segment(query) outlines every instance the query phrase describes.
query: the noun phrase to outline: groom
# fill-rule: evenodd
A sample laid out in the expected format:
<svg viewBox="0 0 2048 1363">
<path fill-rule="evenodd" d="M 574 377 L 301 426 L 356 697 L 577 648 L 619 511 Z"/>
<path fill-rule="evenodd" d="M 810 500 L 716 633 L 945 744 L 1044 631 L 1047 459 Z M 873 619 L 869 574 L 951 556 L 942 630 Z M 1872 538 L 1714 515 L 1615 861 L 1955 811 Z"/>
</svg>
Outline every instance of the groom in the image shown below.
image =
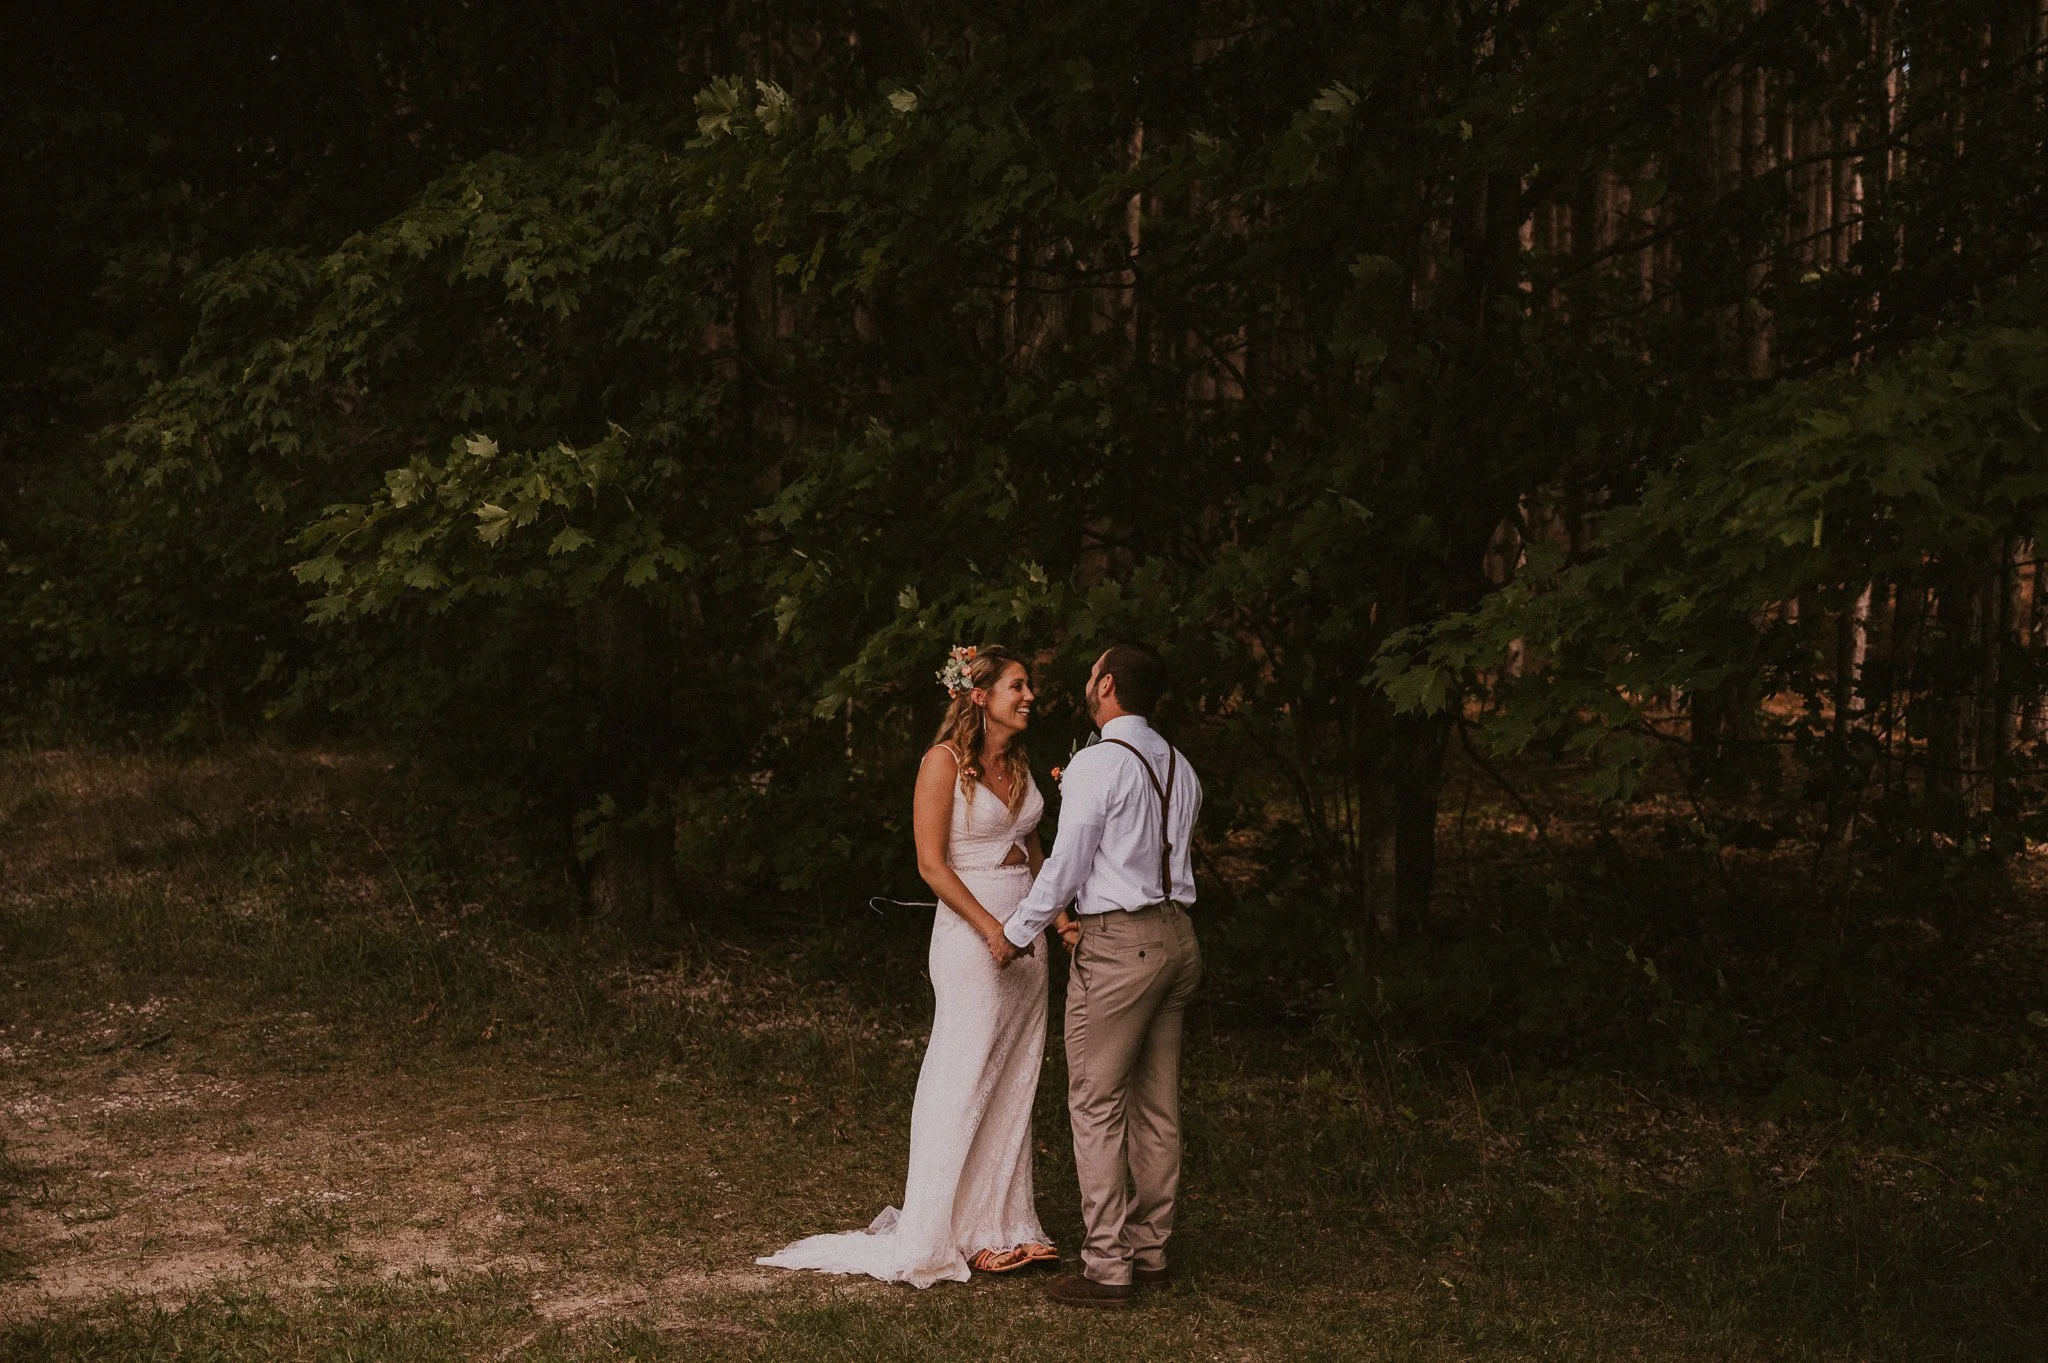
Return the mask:
<svg viewBox="0 0 2048 1363">
<path fill-rule="evenodd" d="M 1167 684 L 1163 663 L 1148 649 L 1120 644 L 1104 652 L 1091 671 L 1085 700 L 1103 741 L 1074 754 L 1064 774 L 1056 845 L 1031 890 L 1004 928 L 1011 958 L 1032 943 L 1065 905 L 1076 904 L 1076 923 L 1063 934 L 1073 953 L 1064 1015 L 1070 1114 L 1085 1229 L 1081 1273 L 1057 1278 L 1046 1289 L 1053 1300 L 1076 1307 L 1128 1307 L 1136 1286 L 1164 1284 L 1180 1167 L 1179 1066 L 1185 1008 L 1203 970 L 1200 953 L 1185 907 L 1195 902 L 1190 839 L 1203 794 L 1194 770 L 1148 722 Z"/>
</svg>

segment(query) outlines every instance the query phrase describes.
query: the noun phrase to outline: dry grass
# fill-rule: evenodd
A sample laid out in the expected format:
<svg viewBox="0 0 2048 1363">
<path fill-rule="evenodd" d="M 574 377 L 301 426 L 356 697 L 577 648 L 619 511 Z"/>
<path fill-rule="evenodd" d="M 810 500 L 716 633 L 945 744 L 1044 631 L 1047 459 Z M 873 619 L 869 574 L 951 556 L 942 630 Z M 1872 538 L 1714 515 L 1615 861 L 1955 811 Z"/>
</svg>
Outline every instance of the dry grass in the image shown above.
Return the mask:
<svg viewBox="0 0 2048 1363">
<path fill-rule="evenodd" d="M 854 971 L 773 914 L 666 941 L 579 919 L 500 842 L 381 763 L 356 755 L 257 749 L 199 759 L 50 752 L 0 758 L 0 1357 L 14 1358 L 955 1358 L 1764 1358 L 2041 1356 L 2042 1285 L 2019 1257 L 2043 1228 L 2039 1149 L 2009 1108 L 2038 1089 L 2036 1069 L 1989 1097 L 1974 1079 L 1941 1119 L 1955 1140 L 1845 1112 L 1769 1117 L 1737 1096 L 1672 1088 L 1643 1075 L 1554 1074 L 1495 1080 L 1420 1052 L 1360 1051 L 1309 1031 L 1249 1023 L 1221 985 L 1200 1010 L 1190 1050 L 1190 1161 L 1177 1286 L 1129 1317 L 1081 1318 L 1044 1305 L 1028 1281 L 911 1290 L 754 1269 L 751 1258 L 803 1232 L 859 1224 L 899 1193 L 909 1102 L 925 1024 L 914 923 L 882 930 Z M 1054 1045 L 1039 1109 L 1041 1206 L 1068 1244 L 1078 1226 Z M 1916 1104 L 1942 1091 L 1918 1072 L 1878 1091 Z"/>
</svg>

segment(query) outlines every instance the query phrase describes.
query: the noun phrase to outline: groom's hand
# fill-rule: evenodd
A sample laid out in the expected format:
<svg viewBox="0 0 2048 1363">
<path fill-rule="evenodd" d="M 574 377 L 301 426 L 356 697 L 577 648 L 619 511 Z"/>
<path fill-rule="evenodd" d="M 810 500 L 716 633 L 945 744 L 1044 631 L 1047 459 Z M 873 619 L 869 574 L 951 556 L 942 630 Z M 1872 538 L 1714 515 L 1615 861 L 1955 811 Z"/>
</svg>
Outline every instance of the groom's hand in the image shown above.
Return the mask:
<svg viewBox="0 0 2048 1363">
<path fill-rule="evenodd" d="M 993 960 L 998 969 L 1005 968 L 1020 955 L 1030 954 L 1030 948 L 1019 949 L 1002 933 L 991 934 L 987 943 Z"/>
</svg>

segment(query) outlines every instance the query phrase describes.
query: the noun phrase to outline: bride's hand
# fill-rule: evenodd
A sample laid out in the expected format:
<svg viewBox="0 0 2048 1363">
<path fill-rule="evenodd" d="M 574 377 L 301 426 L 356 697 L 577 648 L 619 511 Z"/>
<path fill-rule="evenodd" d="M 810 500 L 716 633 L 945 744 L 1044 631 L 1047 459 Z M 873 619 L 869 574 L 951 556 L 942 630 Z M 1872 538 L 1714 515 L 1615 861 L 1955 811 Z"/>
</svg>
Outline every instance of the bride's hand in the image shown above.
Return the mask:
<svg viewBox="0 0 2048 1363">
<path fill-rule="evenodd" d="M 1077 948 L 1080 935 L 1080 926 L 1078 920 L 1063 912 L 1056 919 L 1053 927 L 1070 952 Z"/>
<path fill-rule="evenodd" d="M 985 940 L 992 959 L 999 970 L 1005 968 L 1018 957 L 1035 954 L 1035 942 L 1020 949 L 1013 944 L 1001 930 L 989 933 Z"/>
</svg>

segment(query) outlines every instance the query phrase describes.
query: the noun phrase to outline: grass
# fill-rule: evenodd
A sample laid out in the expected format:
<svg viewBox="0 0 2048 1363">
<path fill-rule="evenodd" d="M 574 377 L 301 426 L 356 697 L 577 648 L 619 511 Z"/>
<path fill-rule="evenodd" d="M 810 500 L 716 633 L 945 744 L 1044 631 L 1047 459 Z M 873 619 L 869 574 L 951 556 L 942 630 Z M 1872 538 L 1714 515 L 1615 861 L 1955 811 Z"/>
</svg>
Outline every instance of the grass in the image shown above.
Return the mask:
<svg viewBox="0 0 2048 1363">
<path fill-rule="evenodd" d="M 1548 1060 L 1492 1019 L 1431 1034 L 1329 1027 L 1328 1012 L 1239 967 L 1228 921 L 1203 924 L 1215 975 L 1193 1017 L 1187 1060 L 1188 1163 L 1174 1286 L 1125 1317 L 1052 1309 L 1025 1280 L 909 1289 L 753 1269 L 750 1259 L 800 1234 L 859 1224 L 900 1193 L 909 1108 L 929 1006 L 916 919 L 818 919 L 816 908 L 764 903 L 660 933 L 589 920 L 491 828 L 371 756 L 254 749 L 196 759 L 62 752 L 0 757 L 0 1359 L 100 1359 L 1553 1358 L 2044 1358 L 2043 1053 L 2024 1016 L 2042 977 L 2040 904 L 2025 898 L 1956 1010 L 1874 1043 L 1886 1006 L 1812 997 L 1802 1022 L 1849 1060 L 1788 1049 L 1767 1084 L 1742 1068 L 1662 1063 L 1655 1045 L 1590 1047 Z M 1079 1229 L 1055 1037 L 1038 1108 L 1040 1210 L 1064 1246 Z M 1564 1016 L 1613 1018 L 1596 988 Z"/>
</svg>

